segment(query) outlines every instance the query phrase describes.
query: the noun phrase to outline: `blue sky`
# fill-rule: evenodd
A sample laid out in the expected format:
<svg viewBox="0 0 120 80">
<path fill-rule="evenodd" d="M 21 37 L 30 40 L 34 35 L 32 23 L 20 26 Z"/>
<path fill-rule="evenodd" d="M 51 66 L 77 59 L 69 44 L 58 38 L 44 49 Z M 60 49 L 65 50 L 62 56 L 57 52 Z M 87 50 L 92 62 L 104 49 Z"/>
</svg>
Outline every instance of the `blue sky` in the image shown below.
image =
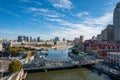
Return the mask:
<svg viewBox="0 0 120 80">
<path fill-rule="evenodd" d="M 95 35 L 99 34 L 101 30 L 103 30 L 107 25 L 108 24 L 112 24 L 113 10 L 116 4 L 119 0 L 0 0 L 0 38 L 15 39 L 17 39 L 18 34 L 19 35 L 23 35 L 35 37 L 39 36 L 43 39 L 55 38 L 53 37 L 58 36 L 61 38 L 72 39 L 75 37 L 79 37 L 80 35 L 84 35 L 85 39 L 88 39 Z"/>
</svg>

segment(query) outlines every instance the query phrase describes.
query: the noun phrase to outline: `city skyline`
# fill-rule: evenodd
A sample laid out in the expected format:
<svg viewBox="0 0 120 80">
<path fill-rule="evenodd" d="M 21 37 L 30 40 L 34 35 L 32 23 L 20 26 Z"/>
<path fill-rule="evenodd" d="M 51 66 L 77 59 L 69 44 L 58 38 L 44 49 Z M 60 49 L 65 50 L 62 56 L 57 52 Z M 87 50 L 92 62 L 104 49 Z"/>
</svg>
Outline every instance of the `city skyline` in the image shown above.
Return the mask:
<svg viewBox="0 0 120 80">
<path fill-rule="evenodd" d="M 112 0 L 106 1 L 108 0 L 100 1 L 93 0 L 93 2 L 90 1 L 92 0 L 85 0 L 87 1 L 81 0 L 83 1 L 75 0 L 77 1 L 71 0 L 62 0 L 58 1 L 54 0 L 35 0 L 37 1 L 31 0 L 16 0 L 13 2 L 9 0 L 1 0 L 0 3 L 0 21 L 0 28 L 1 26 L 0 33 L 1 34 L 0 38 L 17 39 L 15 38 L 19 35 L 26 35 L 34 37 L 40 36 L 42 39 L 46 39 L 53 38 L 57 36 L 61 38 L 72 39 L 81 35 L 84 35 L 85 39 L 88 39 L 95 35 L 99 34 L 108 24 L 113 24 L 113 11 L 115 7 L 118 0 Z"/>
</svg>

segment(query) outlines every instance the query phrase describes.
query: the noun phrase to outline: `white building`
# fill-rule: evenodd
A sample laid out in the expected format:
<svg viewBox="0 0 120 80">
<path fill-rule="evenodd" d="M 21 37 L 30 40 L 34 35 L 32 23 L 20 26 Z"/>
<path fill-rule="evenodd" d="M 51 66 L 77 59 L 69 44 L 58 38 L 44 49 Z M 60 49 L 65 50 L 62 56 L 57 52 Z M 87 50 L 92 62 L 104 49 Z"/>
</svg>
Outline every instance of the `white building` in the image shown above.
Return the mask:
<svg viewBox="0 0 120 80">
<path fill-rule="evenodd" d="M 55 45 L 66 45 L 67 43 L 67 41 L 57 41 L 56 40 Z"/>
<path fill-rule="evenodd" d="M 113 63 L 117 65 L 118 66 L 120 66 L 120 52 L 108 52 L 107 56 L 107 60 L 111 63 Z"/>
<path fill-rule="evenodd" d="M 52 41 L 47 41 L 46 44 L 50 45 L 54 45 L 54 42 Z"/>
</svg>

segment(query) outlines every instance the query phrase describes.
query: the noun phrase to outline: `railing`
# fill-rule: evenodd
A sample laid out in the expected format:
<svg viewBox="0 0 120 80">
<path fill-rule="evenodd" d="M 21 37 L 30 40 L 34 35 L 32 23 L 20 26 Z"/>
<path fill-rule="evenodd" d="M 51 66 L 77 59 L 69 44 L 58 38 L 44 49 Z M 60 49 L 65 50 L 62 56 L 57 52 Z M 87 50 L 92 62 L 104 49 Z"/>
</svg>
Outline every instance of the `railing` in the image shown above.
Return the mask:
<svg viewBox="0 0 120 80">
<path fill-rule="evenodd" d="M 54 68 L 58 68 L 71 67 L 76 66 L 74 65 L 80 66 L 84 65 L 88 65 L 96 63 L 96 61 L 81 61 L 83 62 L 77 61 L 66 61 L 64 62 L 58 61 L 54 62 L 46 62 L 42 64 L 42 65 L 41 67 L 41 63 L 37 64 L 31 64 L 27 67 L 24 67 L 23 65 L 23 69 L 26 70 L 30 70 L 41 69 L 45 69 L 50 68 L 48 69 Z"/>
</svg>

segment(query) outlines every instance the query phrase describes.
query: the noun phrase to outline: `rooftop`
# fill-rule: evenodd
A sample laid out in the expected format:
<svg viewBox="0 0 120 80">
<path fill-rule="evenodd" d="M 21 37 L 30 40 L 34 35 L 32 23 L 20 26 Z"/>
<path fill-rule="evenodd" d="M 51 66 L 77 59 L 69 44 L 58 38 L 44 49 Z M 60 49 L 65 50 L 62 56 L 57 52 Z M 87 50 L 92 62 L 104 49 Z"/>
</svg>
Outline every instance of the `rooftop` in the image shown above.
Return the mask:
<svg viewBox="0 0 120 80">
<path fill-rule="evenodd" d="M 116 8 L 120 8 L 120 3 L 119 1 L 116 5 Z"/>
</svg>

